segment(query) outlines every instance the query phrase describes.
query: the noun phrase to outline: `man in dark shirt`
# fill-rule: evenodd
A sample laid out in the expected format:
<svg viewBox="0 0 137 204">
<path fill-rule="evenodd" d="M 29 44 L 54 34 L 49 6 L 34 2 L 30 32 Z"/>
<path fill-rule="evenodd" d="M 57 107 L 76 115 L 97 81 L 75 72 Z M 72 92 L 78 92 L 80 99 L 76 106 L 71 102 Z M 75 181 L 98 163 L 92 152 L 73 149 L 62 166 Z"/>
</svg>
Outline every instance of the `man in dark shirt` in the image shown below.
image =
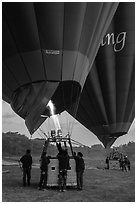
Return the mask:
<svg viewBox="0 0 137 204">
<path fill-rule="evenodd" d="M 39 186 L 39 190 L 44 190 L 42 189 L 46 188 L 47 184 L 48 168 L 48 164 L 50 163 L 50 157 L 48 156 L 46 156 L 46 152 L 43 152 L 41 158 L 41 167 L 40 165 L 41 172 Z"/>
<path fill-rule="evenodd" d="M 23 175 L 23 186 L 26 186 L 26 176 L 27 178 L 27 185 L 30 186 L 31 172 L 32 161 L 32 157 L 30 153 L 32 152 L 28 149 L 27 151 L 26 149 L 26 154 L 25 155 L 21 157 L 20 162 L 22 163 Z"/>
<path fill-rule="evenodd" d="M 124 161 L 125 169 L 123 170 L 127 171 L 130 171 L 130 162 L 127 156 L 124 156 Z"/>
<path fill-rule="evenodd" d="M 57 156 L 57 157 L 59 161 L 59 176 L 58 174 L 59 180 L 58 178 L 59 190 L 61 191 L 65 191 L 66 189 L 67 172 L 68 169 L 70 169 L 69 162 L 69 156 L 66 148 L 65 150 L 62 149 Z"/>
<path fill-rule="evenodd" d="M 77 190 L 82 190 L 83 186 L 83 174 L 85 169 L 85 165 L 84 161 L 82 157 L 83 157 L 83 154 L 80 152 L 78 152 L 76 157 L 74 154 L 74 158 L 76 162 L 76 167 L 77 181 Z"/>
<path fill-rule="evenodd" d="M 106 161 L 107 169 L 109 169 L 109 157 L 107 155 Z"/>
</svg>

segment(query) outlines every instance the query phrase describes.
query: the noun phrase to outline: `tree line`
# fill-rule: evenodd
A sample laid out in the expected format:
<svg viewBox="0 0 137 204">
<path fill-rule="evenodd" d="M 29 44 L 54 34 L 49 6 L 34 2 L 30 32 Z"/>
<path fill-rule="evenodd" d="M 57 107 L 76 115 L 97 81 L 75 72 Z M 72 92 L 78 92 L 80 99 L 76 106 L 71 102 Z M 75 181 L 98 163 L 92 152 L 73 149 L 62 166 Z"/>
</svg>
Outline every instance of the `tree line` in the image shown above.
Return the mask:
<svg viewBox="0 0 137 204">
<path fill-rule="evenodd" d="M 31 149 L 33 155 L 40 156 L 42 151 L 45 141 L 46 140 L 37 138 L 38 139 L 30 139 L 24 135 L 21 134 L 17 132 L 9 132 L 5 133 L 2 133 L 2 155 L 5 156 L 20 156 L 24 153 L 26 149 Z M 106 151 L 104 147 L 100 144 L 95 144 L 90 147 L 86 146 L 75 146 L 73 147 L 73 151 L 77 152 L 79 151 L 83 153 L 84 157 L 97 158 L 104 158 L 105 156 Z M 113 147 L 116 148 L 121 152 L 129 156 L 131 160 L 134 160 L 135 156 L 135 144 L 134 142 L 130 142 L 127 144 L 121 145 L 117 147 Z M 56 155 L 58 152 L 56 146 L 52 144 L 50 144 L 48 150 L 48 154 L 51 155 Z M 70 153 L 70 149 L 68 146 L 68 150 Z"/>
</svg>

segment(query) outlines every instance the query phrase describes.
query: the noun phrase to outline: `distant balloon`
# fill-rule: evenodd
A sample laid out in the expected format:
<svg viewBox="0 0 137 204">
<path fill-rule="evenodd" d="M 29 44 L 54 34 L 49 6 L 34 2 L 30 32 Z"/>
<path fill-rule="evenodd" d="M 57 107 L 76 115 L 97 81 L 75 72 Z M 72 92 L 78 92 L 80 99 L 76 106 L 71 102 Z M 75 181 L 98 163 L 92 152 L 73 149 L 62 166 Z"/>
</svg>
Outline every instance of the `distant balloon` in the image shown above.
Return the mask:
<svg viewBox="0 0 137 204">
<path fill-rule="evenodd" d="M 103 39 L 98 53 L 96 57 L 95 62 L 88 76 L 84 86 L 80 101 L 76 118 L 86 127 L 93 132 L 104 145 L 106 147 L 110 147 L 118 137 L 123 135 L 127 133 L 131 125 L 134 118 L 135 112 L 135 3 L 123 2 L 125 3 L 120 3 L 115 14 L 111 23 Z"/>
<path fill-rule="evenodd" d="M 25 119 L 25 123 L 32 135 L 47 117 L 41 117 L 41 115 L 49 115 L 48 110 L 46 106 L 51 98 L 55 104 L 58 111 L 68 110 L 75 115 L 80 93 L 82 89 L 87 76 L 90 70 L 102 39 L 108 27 L 117 8 L 118 3 L 88 2 L 42 2 L 38 3 L 28 2 L 6 2 L 2 4 L 3 6 L 3 55 L 3 77 L 2 81 L 3 95 L 3 100 L 8 102 L 16 113 Z"/>
</svg>

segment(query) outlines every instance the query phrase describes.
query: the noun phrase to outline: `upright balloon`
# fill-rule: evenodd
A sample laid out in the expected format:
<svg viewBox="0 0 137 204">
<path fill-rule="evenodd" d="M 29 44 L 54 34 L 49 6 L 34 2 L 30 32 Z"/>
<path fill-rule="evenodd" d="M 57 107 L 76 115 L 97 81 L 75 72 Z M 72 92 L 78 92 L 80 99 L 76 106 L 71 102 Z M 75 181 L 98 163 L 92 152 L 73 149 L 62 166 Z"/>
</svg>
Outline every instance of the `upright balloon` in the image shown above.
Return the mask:
<svg viewBox="0 0 137 204">
<path fill-rule="evenodd" d="M 131 125 L 134 118 L 135 112 L 135 45 L 135 3 L 124 2 L 119 4 L 119 5 L 111 23 L 102 41 L 97 55 L 93 66 L 88 76 L 84 86 L 79 105 L 77 115 L 77 119 L 96 135 L 105 147 L 110 147 L 118 137 L 123 135 L 127 133 Z"/>
<path fill-rule="evenodd" d="M 45 112 L 49 115 L 46 106 L 49 100 L 52 99 L 59 113 L 60 111 L 67 110 L 74 114 L 75 113 L 80 94 L 87 76 L 92 65 L 102 39 L 109 25 L 116 10 L 118 3 L 76 2 L 42 2 L 38 3 L 28 2 L 6 2 L 2 4 L 3 6 L 3 40 L 3 77 L 2 81 L 3 91 L 3 100 L 7 101 L 18 115 L 25 119 L 25 123 L 32 135 L 46 118 L 41 118 L 41 115 Z"/>
</svg>

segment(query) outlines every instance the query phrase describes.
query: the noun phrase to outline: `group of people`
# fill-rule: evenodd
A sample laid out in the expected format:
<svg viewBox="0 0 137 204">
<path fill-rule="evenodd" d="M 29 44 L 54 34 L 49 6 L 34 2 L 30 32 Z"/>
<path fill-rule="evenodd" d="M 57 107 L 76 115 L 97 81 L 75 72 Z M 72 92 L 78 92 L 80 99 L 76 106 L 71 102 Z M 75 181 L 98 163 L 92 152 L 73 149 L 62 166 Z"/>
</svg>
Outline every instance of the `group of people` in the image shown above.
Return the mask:
<svg viewBox="0 0 137 204">
<path fill-rule="evenodd" d="M 124 171 L 130 171 L 130 161 L 127 156 L 123 156 L 125 157 L 121 157 L 119 161 L 120 167 L 121 170 Z"/>
<path fill-rule="evenodd" d="M 68 154 L 67 148 L 62 148 L 60 142 L 59 144 L 57 143 L 58 152 L 57 157 L 57 158 L 59 162 L 59 166 L 58 183 L 59 191 L 64 191 L 66 190 L 67 176 L 67 171 L 70 170 L 70 165 L 69 163 L 70 157 Z M 22 158 L 21 156 L 20 162 L 22 163 L 23 175 L 23 186 L 26 186 L 26 183 L 29 187 L 30 185 L 31 174 L 32 158 L 30 150 L 27 150 L 25 155 Z M 43 151 L 40 161 L 41 161 L 40 168 L 41 169 L 40 180 L 38 188 L 40 190 L 42 190 L 47 187 L 48 168 L 49 162 L 50 164 L 50 159 L 51 157 L 47 155 L 46 151 Z M 76 156 L 76 153 L 73 153 L 73 157 L 75 160 L 76 164 L 76 168 L 77 186 L 77 190 L 82 190 L 83 184 L 83 174 L 85 169 L 85 165 L 83 157 L 83 154 L 80 152 L 78 152 Z"/>
<path fill-rule="evenodd" d="M 119 163 L 119 166 L 122 171 L 130 171 L 130 161 L 127 156 L 120 155 L 122 156 L 118 159 Z M 107 156 L 106 161 L 107 169 L 109 169 L 109 162 L 110 158 L 108 157 Z"/>
<path fill-rule="evenodd" d="M 68 154 L 67 148 L 65 146 L 64 150 L 61 146 L 61 143 L 57 143 L 57 147 L 59 152 L 57 156 L 57 157 L 59 161 L 59 177 L 58 175 L 59 179 L 58 178 L 59 190 L 61 191 L 65 191 L 66 187 L 67 173 L 67 172 L 70 168 L 69 160 L 70 158 Z M 76 169 L 77 185 L 77 190 L 82 190 L 83 184 L 83 175 L 85 168 L 85 164 L 83 158 L 83 154 L 80 152 L 77 153 L 77 156 L 75 152 L 74 151 L 73 156 L 74 157 L 76 164 Z"/>
</svg>

